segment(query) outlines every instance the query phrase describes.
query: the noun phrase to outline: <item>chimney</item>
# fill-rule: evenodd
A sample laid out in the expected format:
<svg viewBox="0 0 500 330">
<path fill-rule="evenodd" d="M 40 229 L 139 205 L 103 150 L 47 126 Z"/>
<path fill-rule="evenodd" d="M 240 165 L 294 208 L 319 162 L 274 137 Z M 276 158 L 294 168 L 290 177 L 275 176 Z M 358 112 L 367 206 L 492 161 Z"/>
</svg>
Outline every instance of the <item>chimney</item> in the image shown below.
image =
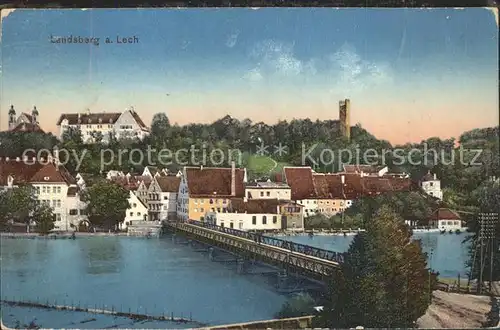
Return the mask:
<svg viewBox="0 0 500 330">
<path fill-rule="evenodd" d="M 235 196 L 236 194 L 236 172 L 235 163 L 233 160 L 231 163 L 231 196 Z"/>
<path fill-rule="evenodd" d="M 87 115 L 90 115 L 90 110 L 88 107 L 86 110 Z"/>
<path fill-rule="evenodd" d="M 435 172 L 434 175 L 434 180 L 437 180 L 437 177 Z"/>
<path fill-rule="evenodd" d="M 345 182 L 345 176 L 343 175 L 341 175 L 341 182 L 344 186 Z"/>
<path fill-rule="evenodd" d="M 19 162 L 20 161 L 20 157 L 16 157 L 16 162 Z"/>
</svg>

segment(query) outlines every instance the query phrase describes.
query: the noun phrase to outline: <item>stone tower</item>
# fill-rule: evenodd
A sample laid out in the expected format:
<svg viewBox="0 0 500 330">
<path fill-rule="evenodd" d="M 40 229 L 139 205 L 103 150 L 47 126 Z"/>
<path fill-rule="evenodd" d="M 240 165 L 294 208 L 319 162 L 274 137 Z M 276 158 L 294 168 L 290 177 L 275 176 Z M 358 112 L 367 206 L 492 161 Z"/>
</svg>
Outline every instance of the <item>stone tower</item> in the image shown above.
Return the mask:
<svg viewBox="0 0 500 330">
<path fill-rule="evenodd" d="M 346 137 L 350 142 L 350 100 L 346 99 L 344 100 L 339 101 L 339 115 L 340 129 L 342 136 Z"/>
<path fill-rule="evenodd" d="M 16 121 L 16 112 L 13 105 L 12 104 L 8 113 L 8 124 L 9 130 L 11 130 L 15 127 Z"/>
<path fill-rule="evenodd" d="M 39 113 L 36 107 L 35 105 L 32 111 L 32 114 L 33 124 L 38 124 Z"/>
</svg>

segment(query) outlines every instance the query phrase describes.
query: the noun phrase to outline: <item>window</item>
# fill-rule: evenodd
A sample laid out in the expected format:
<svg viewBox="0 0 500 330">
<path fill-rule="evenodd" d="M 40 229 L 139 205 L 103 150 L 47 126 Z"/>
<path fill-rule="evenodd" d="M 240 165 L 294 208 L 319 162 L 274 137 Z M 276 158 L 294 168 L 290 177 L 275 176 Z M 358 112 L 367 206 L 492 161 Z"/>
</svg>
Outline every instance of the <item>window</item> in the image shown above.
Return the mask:
<svg viewBox="0 0 500 330">
<path fill-rule="evenodd" d="M 433 186 L 433 182 L 430 182 L 429 186 L 430 184 L 431 188 Z"/>
<path fill-rule="evenodd" d="M 222 221 L 220 225 L 222 227 L 224 227 L 224 223 Z"/>
<path fill-rule="evenodd" d="M 277 222 L 277 216 L 273 216 L 273 223 L 276 224 Z"/>
<path fill-rule="evenodd" d="M 55 213 L 56 221 L 61 221 L 61 214 L 57 213 L 56 215 Z"/>
<path fill-rule="evenodd" d="M 225 199 L 223 199 L 223 204 L 226 204 L 227 202 L 227 200 Z"/>
<path fill-rule="evenodd" d="M 262 219 L 262 224 L 265 225 L 267 224 L 267 216 L 263 216 Z"/>
<path fill-rule="evenodd" d="M 141 212 L 137 212 L 137 215 L 140 216 L 141 214 Z"/>
<path fill-rule="evenodd" d="M 130 216 L 133 216 L 134 213 L 132 212 L 130 212 Z"/>
<path fill-rule="evenodd" d="M 164 205 L 164 210 L 168 210 L 168 206 L 166 205 Z"/>
<path fill-rule="evenodd" d="M 168 200 L 168 196 L 164 196 L 164 200 Z"/>
<path fill-rule="evenodd" d="M 87 215 L 87 211 L 85 209 L 81 209 L 80 211 L 80 215 Z"/>
<path fill-rule="evenodd" d="M 266 193 L 267 198 L 268 197 L 270 196 L 270 192 L 268 190 Z"/>
<path fill-rule="evenodd" d="M 210 199 L 210 204 L 213 204 L 214 203 L 213 199 Z"/>
<path fill-rule="evenodd" d="M 57 187 L 57 193 L 60 194 L 61 192 L 61 187 Z"/>
<path fill-rule="evenodd" d="M 56 207 L 56 200 L 52 200 L 52 207 Z"/>
<path fill-rule="evenodd" d="M 262 190 L 260 193 L 261 198 L 262 197 L 264 196 L 264 192 Z"/>
<path fill-rule="evenodd" d="M 78 214 L 78 210 L 76 209 L 71 209 L 69 212 L 70 215 L 77 215 Z"/>
<path fill-rule="evenodd" d="M 46 188 L 46 186 L 42 186 L 42 193 L 46 193 L 47 186 Z"/>
<path fill-rule="evenodd" d="M 230 222 L 230 227 L 231 229 L 235 227 L 234 226 L 233 222 Z"/>
<path fill-rule="evenodd" d="M 56 203 L 56 207 L 61 207 L 61 200 L 57 200 Z"/>
<path fill-rule="evenodd" d="M 251 193 L 249 192 L 247 192 L 247 198 L 251 198 Z"/>
<path fill-rule="evenodd" d="M 256 225 L 256 216 L 252 216 L 252 224 L 255 225 Z"/>
<path fill-rule="evenodd" d="M 217 209 L 218 214 L 219 213 L 221 212 L 221 208 L 219 206 Z"/>
<path fill-rule="evenodd" d="M 134 208 L 138 205 L 135 203 L 133 203 L 132 206 Z"/>
</svg>

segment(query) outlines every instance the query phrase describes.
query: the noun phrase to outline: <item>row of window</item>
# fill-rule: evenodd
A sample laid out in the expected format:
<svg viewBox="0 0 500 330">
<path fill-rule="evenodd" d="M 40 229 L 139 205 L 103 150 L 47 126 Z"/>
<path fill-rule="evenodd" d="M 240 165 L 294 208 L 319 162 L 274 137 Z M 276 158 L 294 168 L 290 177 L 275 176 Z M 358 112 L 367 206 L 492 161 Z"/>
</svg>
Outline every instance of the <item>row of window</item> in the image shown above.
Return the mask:
<svg viewBox="0 0 500 330">
<path fill-rule="evenodd" d="M 149 205 L 149 210 L 151 211 L 155 211 L 155 210 L 157 211 L 162 210 L 162 205 L 160 204 L 149 204 L 148 207 Z M 168 205 L 164 205 L 163 208 L 163 210 L 167 210 L 169 209 Z"/>
<path fill-rule="evenodd" d="M 149 193 L 148 198 L 149 196 L 149 200 L 161 200 L 160 194 L 154 193 Z M 168 200 L 168 196 L 164 195 L 163 198 L 163 200 Z"/>
<path fill-rule="evenodd" d="M 218 207 L 216 208 L 210 208 L 210 211 L 213 212 L 222 213 L 220 212 L 226 213 L 228 212 L 227 208 L 223 207 L 223 208 Z M 194 207 L 194 212 L 205 212 L 205 208 L 199 208 L 201 209 L 195 208 Z"/>
<path fill-rule="evenodd" d="M 265 225 L 267 224 L 267 216 L 263 215 L 265 216 L 262 216 L 262 224 Z M 252 216 L 252 224 L 255 225 L 257 224 L 257 216 Z M 272 220 L 273 224 L 276 224 L 277 222 L 277 216 L 273 216 Z M 282 216 L 282 220 L 286 220 L 286 216 Z"/>
<path fill-rule="evenodd" d="M 62 203 L 61 204 L 61 200 L 38 200 L 38 203 L 43 204 L 56 208 L 60 208 Z"/>
<path fill-rule="evenodd" d="M 120 125 L 120 129 L 125 129 L 123 130 L 128 129 L 133 129 L 133 126 L 131 125 Z"/>
<path fill-rule="evenodd" d="M 227 199 L 220 199 L 222 200 L 216 199 L 210 199 L 209 202 L 211 204 L 219 204 L 220 201 L 222 201 L 222 204 L 227 204 Z M 194 204 L 204 204 L 205 202 L 205 200 L 203 199 L 194 199 Z"/>
<path fill-rule="evenodd" d="M 450 226 L 454 225 L 456 226 L 460 225 L 460 221 L 456 221 L 457 220 L 453 221 L 440 221 L 440 225 L 446 225 Z"/>
<path fill-rule="evenodd" d="M 87 213 L 85 209 L 79 209 L 81 210 L 75 209 L 70 209 L 69 211 L 69 215 L 78 215 L 79 212 L 80 214 L 81 215 L 86 215 Z"/>
<path fill-rule="evenodd" d="M 40 194 L 40 192 L 44 194 L 52 193 L 55 194 L 60 194 L 61 192 L 61 187 L 59 186 L 36 186 L 35 188 L 35 192 L 36 194 Z"/>
</svg>

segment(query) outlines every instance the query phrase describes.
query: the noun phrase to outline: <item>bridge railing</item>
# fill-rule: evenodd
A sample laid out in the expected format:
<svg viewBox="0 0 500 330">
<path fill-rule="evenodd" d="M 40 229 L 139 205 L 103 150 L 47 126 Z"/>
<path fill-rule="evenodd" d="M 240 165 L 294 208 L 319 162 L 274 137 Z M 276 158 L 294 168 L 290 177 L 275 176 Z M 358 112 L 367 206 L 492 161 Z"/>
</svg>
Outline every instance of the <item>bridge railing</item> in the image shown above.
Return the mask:
<svg viewBox="0 0 500 330">
<path fill-rule="evenodd" d="M 341 263 L 343 262 L 345 253 L 340 253 L 293 242 L 273 237 L 263 235 L 258 233 L 254 233 L 226 227 L 216 226 L 218 225 L 198 221 L 188 220 L 187 223 L 210 229 L 247 239 L 253 240 L 257 242 L 289 250 L 292 252 L 296 252 L 326 260 Z"/>
</svg>

